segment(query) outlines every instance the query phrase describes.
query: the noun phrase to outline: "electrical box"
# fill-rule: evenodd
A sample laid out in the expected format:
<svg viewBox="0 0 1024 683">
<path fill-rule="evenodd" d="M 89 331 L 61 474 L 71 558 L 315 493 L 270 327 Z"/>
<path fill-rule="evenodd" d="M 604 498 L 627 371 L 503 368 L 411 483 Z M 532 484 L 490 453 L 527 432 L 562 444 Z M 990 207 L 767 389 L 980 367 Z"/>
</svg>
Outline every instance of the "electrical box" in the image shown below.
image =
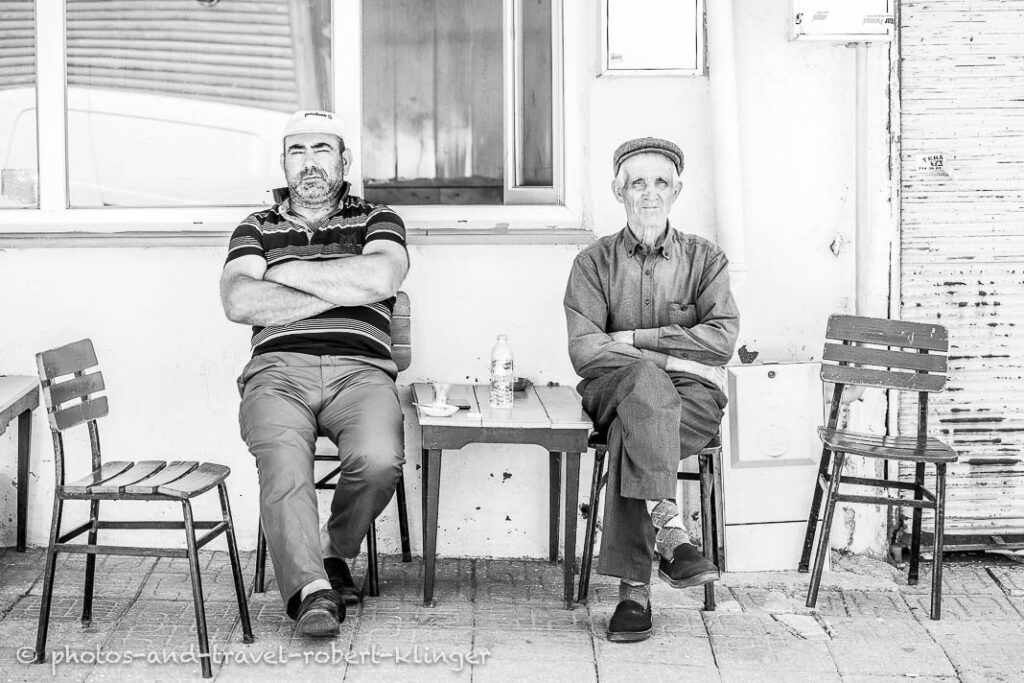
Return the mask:
<svg viewBox="0 0 1024 683">
<path fill-rule="evenodd" d="M 601 39 L 602 53 L 599 75 L 702 75 L 704 70 L 704 0 L 601 0 Z"/>
<path fill-rule="evenodd" d="M 894 28 L 893 0 L 792 0 L 790 20 L 791 38 L 795 40 L 810 40 L 844 42 L 891 41 Z"/>
<path fill-rule="evenodd" d="M 726 571 L 793 570 L 797 568 L 803 544 L 811 498 L 816 485 L 821 448 L 816 429 L 823 424 L 823 406 L 819 362 L 794 362 L 732 366 L 728 368 L 728 405 L 723 427 L 723 476 L 726 530 Z"/>
</svg>

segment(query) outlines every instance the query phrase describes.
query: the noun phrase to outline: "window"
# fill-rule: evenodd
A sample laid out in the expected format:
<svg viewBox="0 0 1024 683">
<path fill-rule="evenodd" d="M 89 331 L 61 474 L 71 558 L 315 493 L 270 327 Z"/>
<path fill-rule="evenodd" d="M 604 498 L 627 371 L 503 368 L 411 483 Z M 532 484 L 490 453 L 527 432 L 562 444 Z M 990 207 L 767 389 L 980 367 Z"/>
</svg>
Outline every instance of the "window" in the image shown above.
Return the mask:
<svg viewBox="0 0 1024 683">
<path fill-rule="evenodd" d="M 0 11 L 3 37 L 0 46 L 0 208 L 19 208 L 36 206 L 38 181 L 36 120 L 34 115 L 36 74 L 35 67 L 35 14 L 32 0 L 7 1 Z"/>
<path fill-rule="evenodd" d="M 402 212 L 423 227 L 486 227 L 511 221 L 518 227 L 578 226 L 579 217 L 565 204 L 562 117 L 562 0 L 140 0 L 109 2 L 90 0 L 4 0 L 0 13 L 4 26 L 0 57 L 0 165 L 3 172 L 0 207 L 30 207 L 35 211 L 0 212 L 0 232 L 225 231 L 234 226 L 243 208 L 272 204 L 271 189 L 282 184 L 279 131 L 288 115 L 297 108 L 332 108 L 344 117 L 355 157 L 350 176 L 355 192 L 408 207 Z M 469 204 L 456 220 L 444 205 Z M 582 133 L 572 131 L 569 139 L 582 145 Z M 496 216 L 495 205 L 535 205 L 505 208 Z"/>
</svg>

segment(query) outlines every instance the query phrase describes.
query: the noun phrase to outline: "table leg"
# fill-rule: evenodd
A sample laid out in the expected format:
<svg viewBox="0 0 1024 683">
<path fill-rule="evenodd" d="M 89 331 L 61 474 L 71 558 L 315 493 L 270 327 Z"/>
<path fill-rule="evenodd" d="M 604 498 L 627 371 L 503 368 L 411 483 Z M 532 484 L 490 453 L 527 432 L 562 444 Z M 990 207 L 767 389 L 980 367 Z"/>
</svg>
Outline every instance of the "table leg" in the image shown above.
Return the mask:
<svg viewBox="0 0 1024 683">
<path fill-rule="evenodd" d="M 553 564 L 558 561 L 558 550 L 559 532 L 558 528 L 561 487 L 561 453 L 551 451 L 550 456 L 549 467 L 549 562 Z"/>
<path fill-rule="evenodd" d="M 422 448 L 421 451 L 421 543 L 425 543 L 426 535 L 427 485 L 428 478 L 429 454 L 428 449 Z"/>
<path fill-rule="evenodd" d="M 29 465 L 31 453 L 31 410 L 25 410 L 18 417 L 18 473 L 17 496 L 17 527 L 16 550 L 23 553 L 26 549 L 26 536 L 28 505 L 28 491 Z"/>
<path fill-rule="evenodd" d="M 438 449 L 432 449 L 428 451 L 425 487 L 425 499 L 426 503 L 424 511 L 425 526 L 424 545 L 424 606 L 434 606 L 433 597 L 435 574 L 436 546 L 439 496 L 439 483 L 442 451 Z"/>
<path fill-rule="evenodd" d="M 564 605 L 566 609 L 574 609 L 573 596 L 576 542 L 577 510 L 579 487 L 580 453 L 566 453 L 565 494 L 565 540 L 563 573 L 564 577 Z"/>
</svg>

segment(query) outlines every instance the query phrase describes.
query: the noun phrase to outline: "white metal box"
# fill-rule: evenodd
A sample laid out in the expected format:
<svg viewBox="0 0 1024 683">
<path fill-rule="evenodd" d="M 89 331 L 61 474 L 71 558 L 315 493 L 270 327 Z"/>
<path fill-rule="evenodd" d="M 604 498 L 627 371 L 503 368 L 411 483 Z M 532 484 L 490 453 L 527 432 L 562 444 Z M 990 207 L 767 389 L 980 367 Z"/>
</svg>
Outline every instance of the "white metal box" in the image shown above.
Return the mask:
<svg viewBox="0 0 1024 683">
<path fill-rule="evenodd" d="M 891 41 L 894 29 L 893 0 L 791 0 L 790 28 L 792 39 L 846 42 Z"/>
<path fill-rule="evenodd" d="M 601 62 L 598 75 L 701 75 L 704 68 L 704 0 L 601 0 Z"/>
<path fill-rule="evenodd" d="M 817 429 L 824 422 L 819 362 L 801 362 L 734 366 L 728 369 L 729 404 L 723 426 L 723 475 L 725 510 L 727 571 L 791 570 L 797 568 L 821 452 Z"/>
</svg>

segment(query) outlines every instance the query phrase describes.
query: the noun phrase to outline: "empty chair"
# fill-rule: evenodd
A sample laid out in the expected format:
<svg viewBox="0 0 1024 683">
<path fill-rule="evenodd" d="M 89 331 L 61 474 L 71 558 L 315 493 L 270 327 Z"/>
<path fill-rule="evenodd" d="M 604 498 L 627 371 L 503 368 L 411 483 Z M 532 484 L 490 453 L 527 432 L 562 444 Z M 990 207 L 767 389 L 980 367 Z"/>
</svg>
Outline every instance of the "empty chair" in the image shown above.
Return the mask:
<svg viewBox="0 0 1024 683">
<path fill-rule="evenodd" d="M 97 420 L 109 413 L 107 397 L 95 395 L 106 388 L 100 371 L 88 372 L 97 362 L 92 341 L 85 339 L 62 347 L 37 354 L 37 364 L 54 444 L 56 483 L 52 525 L 46 555 L 42 597 L 35 653 L 37 663 L 45 662 L 47 634 L 57 556 L 61 553 L 85 553 L 86 560 L 82 623 L 88 627 L 91 619 L 96 554 L 105 554 L 188 558 L 190 568 L 202 671 L 204 677 L 212 677 L 198 550 L 223 533 L 226 538 L 245 643 L 253 643 L 253 638 L 225 480 L 231 470 L 225 465 L 193 461 L 102 461 Z M 100 502 L 123 500 L 173 502 L 181 505 L 184 521 L 104 521 L 100 519 Z M 101 544 L 100 531 L 110 529 L 160 530 L 184 529 L 185 547 L 145 547 Z M 65 482 L 65 453 L 63 437 L 65 431 L 83 424 L 87 425 L 91 448 L 90 474 L 69 483 Z M 218 492 L 222 515 L 219 521 L 194 521 L 190 499 L 215 488 Z M 89 520 L 62 534 L 63 506 L 66 500 L 86 500 L 90 502 Z M 88 534 L 86 543 L 69 543 L 84 533 Z M 209 530 L 197 539 L 195 529 Z"/>
<path fill-rule="evenodd" d="M 948 339 L 946 329 L 940 325 L 833 314 L 828 320 L 821 375 L 823 382 L 835 384 L 827 425 L 818 430 L 823 446 L 818 475 L 812 499 L 799 571 L 807 572 L 823 493 L 827 494 L 807 600 L 807 607 L 815 607 L 825 557 L 829 550 L 829 535 L 836 501 L 913 507 L 911 546 L 908 583 L 917 584 L 920 557 L 922 509 L 934 509 L 934 541 L 931 601 L 931 619 L 938 620 L 941 615 L 941 598 L 946 466 L 957 459 L 956 453 L 946 444 L 927 435 L 928 394 L 943 390 L 946 380 Z M 917 433 L 912 436 L 881 436 L 838 429 L 837 424 L 844 390 L 849 386 L 871 387 L 918 393 Z M 910 461 L 916 464 L 914 482 L 847 476 L 842 475 L 848 454 L 880 459 Z M 911 491 L 914 499 L 843 493 L 844 484 Z M 926 464 L 933 464 L 935 471 L 935 489 L 931 492 L 924 487 Z"/>
</svg>

